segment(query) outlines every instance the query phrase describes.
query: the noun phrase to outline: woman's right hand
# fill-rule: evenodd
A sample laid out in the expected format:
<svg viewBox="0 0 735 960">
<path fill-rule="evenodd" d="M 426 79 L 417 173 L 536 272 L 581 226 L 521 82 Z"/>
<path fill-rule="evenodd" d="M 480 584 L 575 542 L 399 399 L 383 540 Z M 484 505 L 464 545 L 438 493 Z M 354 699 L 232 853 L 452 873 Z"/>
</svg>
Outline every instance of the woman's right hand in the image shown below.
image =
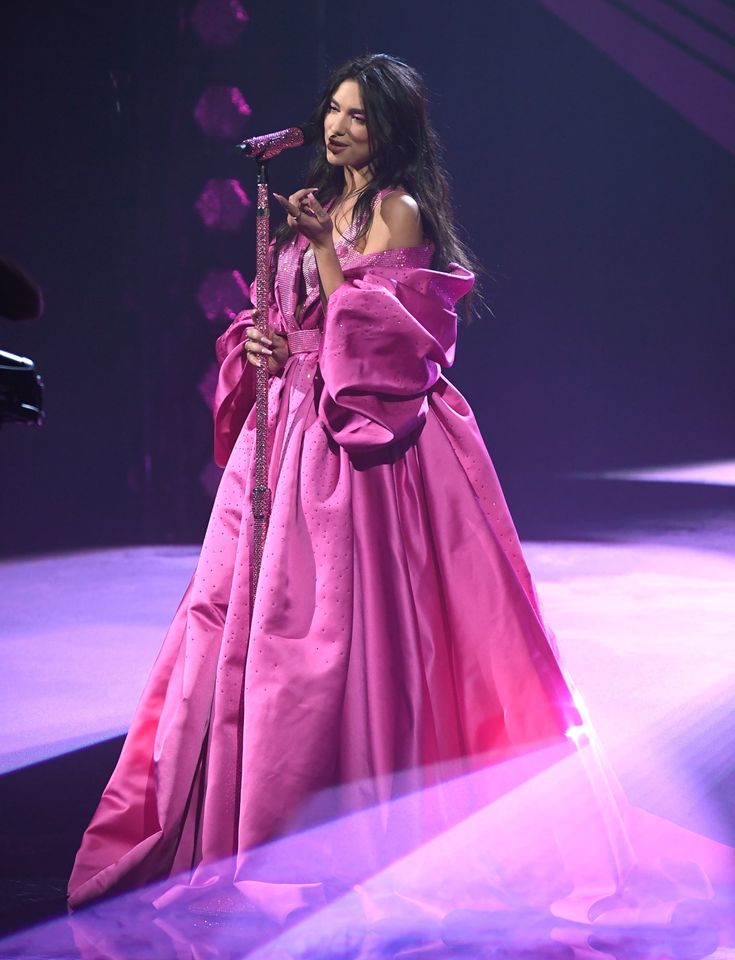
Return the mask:
<svg viewBox="0 0 735 960">
<path fill-rule="evenodd" d="M 256 367 L 260 365 L 261 356 L 267 356 L 269 372 L 273 374 L 278 373 L 284 366 L 290 354 L 287 338 L 269 330 L 264 336 L 255 325 L 247 327 L 247 338 L 244 344 L 247 360 Z M 252 314 L 253 321 L 257 319 L 258 311 L 253 309 Z"/>
</svg>

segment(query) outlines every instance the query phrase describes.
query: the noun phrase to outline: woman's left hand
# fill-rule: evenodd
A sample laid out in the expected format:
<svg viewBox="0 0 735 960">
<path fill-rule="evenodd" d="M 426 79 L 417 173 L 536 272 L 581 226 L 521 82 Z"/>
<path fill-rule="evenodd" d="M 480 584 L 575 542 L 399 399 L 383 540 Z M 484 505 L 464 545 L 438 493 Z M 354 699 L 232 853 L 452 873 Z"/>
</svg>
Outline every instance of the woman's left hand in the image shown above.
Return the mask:
<svg viewBox="0 0 735 960">
<path fill-rule="evenodd" d="M 274 192 L 275 197 L 287 213 L 289 226 L 294 227 L 303 235 L 309 239 L 315 247 L 322 247 L 333 244 L 333 223 L 331 217 L 320 205 L 311 188 L 305 188 L 290 195 L 288 199 Z"/>
</svg>

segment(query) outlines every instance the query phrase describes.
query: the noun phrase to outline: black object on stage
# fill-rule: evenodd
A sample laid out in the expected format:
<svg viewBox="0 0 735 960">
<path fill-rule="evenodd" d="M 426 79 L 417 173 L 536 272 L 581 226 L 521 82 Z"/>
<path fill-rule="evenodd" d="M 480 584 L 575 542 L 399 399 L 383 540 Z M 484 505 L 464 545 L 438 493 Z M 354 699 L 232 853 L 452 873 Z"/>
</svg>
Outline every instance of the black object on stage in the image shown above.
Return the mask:
<svg viewBox="0 0 735 960">
<path fill-rule="evenodd" d="M 40 423 L 43 418 L 42 398 L 43 384 L 32 360 L 15 354 L 0 350 L 0 424 L 7 422 Z M 41 316 L 43 308 L 43 302 L 40 290 L 24 273 L 18 266 L 4 259 L 0 259 L 0 317 L 12 321 L 34 320 Z"/>
<path fill-rule="evenodd" d="M 7 422 L 20 422 L 38 424 L 43 420 L 42 397 L 43 384 L 32 360 L 0 350 L 0 424 Z"/>
</svg>

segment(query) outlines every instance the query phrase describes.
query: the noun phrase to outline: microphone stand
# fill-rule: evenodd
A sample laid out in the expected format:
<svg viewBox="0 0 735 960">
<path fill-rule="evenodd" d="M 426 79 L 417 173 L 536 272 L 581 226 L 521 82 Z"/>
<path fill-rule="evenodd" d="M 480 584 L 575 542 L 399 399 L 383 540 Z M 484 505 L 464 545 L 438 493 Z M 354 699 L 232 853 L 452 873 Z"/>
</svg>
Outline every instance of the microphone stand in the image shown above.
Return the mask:
<svg viewBox="0 0 735 960">
<path fill-rule="evenodd" d="M 307 125 L 303 127 L 293 127 L 243 141 L 237 148 L 241 154 L 255 159 L 257 164 L 256 251 L 256 299 L 257 317 L 255 325 L 260 332 L 267 335 L 268 319 L 268 297 L 270 284 L 269 267 L 269 214 L 268 161 L 285 149 L 303 145 L 313 126 Z M 259 577 L 264 544 L 271 510 L 272 494 L 268 484 L 267 432 L 268 424 L 268 393 L 269 371 L 267 357 L 261 354 L 259 364 L 256 369 L 256 396 L 255 476 L 251 497 L 253 524 L 253 546 L 250 576 L 250 614 L 251 618 Z"/>
<path fill-rule="evenodd" d="M 255 476 L 251 499 L 253 522 L 253 546 L 250 576 L 250 610 L 251 618 L 259 576 L 266 533 L 271 510 L 272 496 L 268 483 L 267 435 L 268 421 L 268 391 L 269 369 L 267 356 L 261 355 L 256 371 L 255 406 L 256 410 L 255 459 Z M 256 306 L 257 310 L 256 327 L 263 335 L 267 335 L 268 318 L 269 264 L 269 219 L 268 160 L 257 156 L 256 259 Z"/>
</svg>

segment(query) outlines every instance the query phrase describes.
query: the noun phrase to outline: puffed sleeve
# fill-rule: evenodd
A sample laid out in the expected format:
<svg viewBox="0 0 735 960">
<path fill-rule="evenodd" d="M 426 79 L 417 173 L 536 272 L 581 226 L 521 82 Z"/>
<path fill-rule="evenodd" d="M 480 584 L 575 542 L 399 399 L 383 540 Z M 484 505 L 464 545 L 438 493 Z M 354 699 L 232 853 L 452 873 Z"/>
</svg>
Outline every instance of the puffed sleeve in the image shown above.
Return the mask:
<svg viewBox="0 0 735 960">
<path fill-rule="evenodd" d="M 457 324 L 456 301 L 471 289 L 475 277 L 467 270 L 452 263 L 447 273 L 424 268 L 402 270 L 379 266 L 362 271 L 354 268 L 345 272 L 345 282 L 329 296 L 319 363 L 323 386 L 319 402 L 319 416 L 332 438 L 351 453 L 374 449 L 411 435 L 424 421 L 428 407 L 427 393 L 439 378 L 442 368 L 450 366 L 454 358 Z"/>
<path fill-rule="evenodd" d="M 216 340 L 215 351 L 220 368 L 213 406 L 214 424 L 214 456 L 217 466 L 224 467 L 255 399 L 256 368 L 247 362 L 243 345 L 247 335 L 247 328 L 253 325 L 253 308 L 240 312 L 224 333 Z"/>
</svg>

